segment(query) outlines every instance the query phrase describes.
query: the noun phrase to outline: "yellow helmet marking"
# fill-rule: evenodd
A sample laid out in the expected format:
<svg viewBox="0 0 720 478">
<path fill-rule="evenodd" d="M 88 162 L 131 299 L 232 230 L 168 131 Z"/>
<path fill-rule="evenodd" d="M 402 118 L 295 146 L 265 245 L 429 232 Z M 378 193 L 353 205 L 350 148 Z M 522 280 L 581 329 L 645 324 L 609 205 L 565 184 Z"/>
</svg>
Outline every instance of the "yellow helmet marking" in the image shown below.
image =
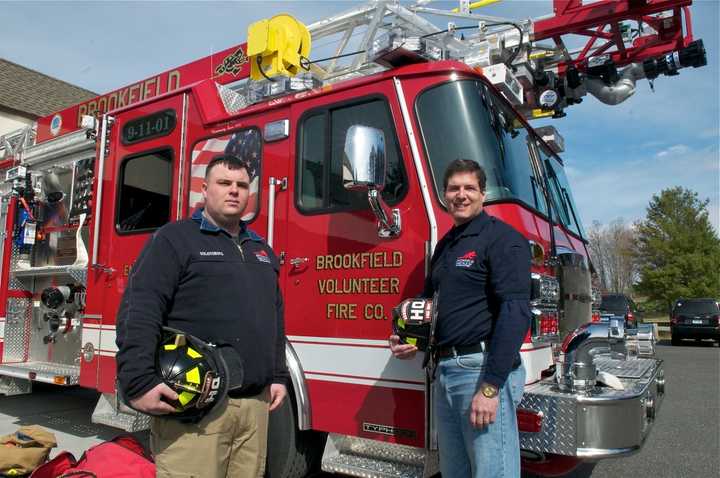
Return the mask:
<svg viewBox="0 0 720 478">
<path fill-rule="evenodd" d="M 187 382 L 197 384 L 201 383 L 200 382 L 200 372 L 198 367 L 196 367 L 186 373 L 186 378 Z"/>
<path fill-rule="evenodd" d="M 186 405 L 194 398 L 196 394 L 194 393 L 184 391 L 179 394 L 178 399 L 178 400 L 182 406 Z"/>
<path fill-rule="evenodd" d="M 187 355 L 192 358 L 201 358 L 203 355 L 190 347 L 188 347 L 187 350 Z"/>
</svg>

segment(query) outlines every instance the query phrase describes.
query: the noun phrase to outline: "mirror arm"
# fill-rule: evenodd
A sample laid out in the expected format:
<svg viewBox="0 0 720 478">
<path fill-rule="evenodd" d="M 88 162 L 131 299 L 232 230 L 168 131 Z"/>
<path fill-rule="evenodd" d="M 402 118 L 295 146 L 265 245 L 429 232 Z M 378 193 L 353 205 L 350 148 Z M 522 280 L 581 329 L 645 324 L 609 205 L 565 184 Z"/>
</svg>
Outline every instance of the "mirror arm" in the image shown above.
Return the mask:
<svg viewBox="0 0 720 478">
<path fill-rule="evenodd" d="M 390 221 L 382 201 L 378 189 L 368 189 L 368 201 L 370 206 L 378 221 L 378 235 L 384 238 L 395 237 L 399 236 L 401 229 L 401 221 L 399 209 L 396 208 L 391 210 L 392 217 L 392 221 Z"/>
</svg>

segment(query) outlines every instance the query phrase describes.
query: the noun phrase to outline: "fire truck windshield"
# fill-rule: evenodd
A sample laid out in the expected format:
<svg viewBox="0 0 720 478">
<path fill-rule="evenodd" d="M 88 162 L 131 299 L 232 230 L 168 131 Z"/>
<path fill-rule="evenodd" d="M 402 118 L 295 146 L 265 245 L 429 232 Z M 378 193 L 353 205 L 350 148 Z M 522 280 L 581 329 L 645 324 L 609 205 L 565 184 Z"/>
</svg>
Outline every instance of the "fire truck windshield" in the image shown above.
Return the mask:
<svg viewBox="0 0 720 478">
<path fill-rule="evenodd" d="M 460 158 L 477 160 L 487 173 L 486 202 L 509 200 L 520 201 L 545 215 L 547 209 L 541 185 L 545 183 L 539 180 L 531 163 L 528 148 L 528 132 L 522 127 L 516 128 L 514 112 L 502 103 L 486 85 L 476 79 L 447 82 L 431 88 L 421 94 L 416 103 L 416 110 L 438 197 L 443 201 L 443 171 L 452 160 Z"/>
</svg>

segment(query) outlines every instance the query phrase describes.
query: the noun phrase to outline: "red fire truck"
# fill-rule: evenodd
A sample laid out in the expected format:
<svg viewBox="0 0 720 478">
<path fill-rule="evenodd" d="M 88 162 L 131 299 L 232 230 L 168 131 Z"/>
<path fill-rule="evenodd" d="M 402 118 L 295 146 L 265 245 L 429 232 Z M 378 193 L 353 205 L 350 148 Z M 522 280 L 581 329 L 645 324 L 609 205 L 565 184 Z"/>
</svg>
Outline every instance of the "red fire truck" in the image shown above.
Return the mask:
<svg viewBox="0 0 720 478">
<path fill-rule="evenodd" d="M 528 381 L 518 413 L 524 469 L 557 476 L 584 461 L 619 456 L 639 450 L 650 430 L 664 393 L 663 363 L 655 358 L 652 328 L 624 329 L 622 324 L 592 322 L 597 299 L 584 233 L 560 157 L 562 138 L 552 127 L 531 128 L 530 119 L 558 117 L 589 93 L 611 105 L 632 96 L 636 81 L 705 64 L 704 48 L 692 35 L 689 0 L 610 0 L 583 4 L 581 0 L 554 0 L 555 15 L 541 20 L 508 20 L 480 15 L 467 0 L 451 12 L 381 0 L 305 27 L 286 15 L 253 24 L 247 42 L 40 119 L 34 127 L 2 138 L 2 222 L 5 226 L 0 267 L 0 394 L 30 393 L 33 381 L 85 387 L 101 392 L 92 420 L 128 430 L 145 429 L 149 420 L 126 407 L 115 393 L 115 314 L 135 258 L 151 233 L 167 222 L 187 217 L 201 203 L 200 187 L 207 162 L 216 154 L 236 154 L 251 161 L 252 191 L 244 219 L 271 244 L 282 261 L 281 280 L 286 306 L 287 360 L 292 377 L 291 398 L 272 417 L 268 466 L 270 477 L 303 476 L 314 467 L 355 476 L 430 476 L 436 471 L 437 449 L 429 383 L 418 359 L 410 361 L 393 360 L 388 347 L 391 309 L 402 299 L 419 294 L 434 246 L 451 225 L 444 209 L 440 178 L 447 163 L 458 156 L 478 159 L 488 173 L 487 211 L 517 228 L 532 243 L 533 323 L 521 351 Z M 332 38 L 338 49 L 326 59 L 309 60 L 310 43 Z M 572 33 L 588 38 L 577 50 L 563 40 Z M 452 19 L 445 29 L 427 20 L 427 15 Z"/>
</svg>

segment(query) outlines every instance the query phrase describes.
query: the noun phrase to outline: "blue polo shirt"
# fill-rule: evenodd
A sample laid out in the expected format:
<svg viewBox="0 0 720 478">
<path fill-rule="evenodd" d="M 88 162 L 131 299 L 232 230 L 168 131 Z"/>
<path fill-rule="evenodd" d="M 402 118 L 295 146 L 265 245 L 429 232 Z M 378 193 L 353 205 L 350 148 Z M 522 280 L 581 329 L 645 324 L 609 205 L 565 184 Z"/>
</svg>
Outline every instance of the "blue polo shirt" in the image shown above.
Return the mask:
<svg viewBox="0 0 720 478">
<path fill-rule="evenodd" d="M 518 231 L 500 220 L 483 212 L 469 222 L 452 228 L 438 243 L 432 259 L 431 273 L 425 284 L 424 297 L 432 297 L 434 292 L 438 292 L 438 321 L 436 327 L 436 338 L 438 347 L 474 345 L 482 341 L 489 342 L 489 353 L 484 380 L 499 387 L 503 385 L 514 365 L 519 359 L 519 350 L 530 325 L 531 258 L 529 243 Z"/>
</svg>

